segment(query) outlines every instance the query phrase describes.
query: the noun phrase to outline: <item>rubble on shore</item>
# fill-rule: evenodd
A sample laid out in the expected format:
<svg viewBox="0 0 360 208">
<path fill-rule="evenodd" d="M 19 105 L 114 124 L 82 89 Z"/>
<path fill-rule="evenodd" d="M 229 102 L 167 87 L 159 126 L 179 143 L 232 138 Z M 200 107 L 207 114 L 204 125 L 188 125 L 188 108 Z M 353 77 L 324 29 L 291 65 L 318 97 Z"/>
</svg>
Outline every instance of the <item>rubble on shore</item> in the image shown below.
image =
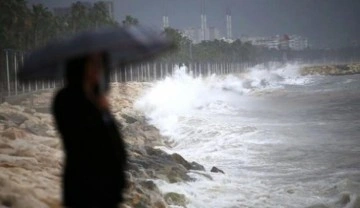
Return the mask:
<svg viewBox="0 0 360 208">
<path fill-rule="evenodd" d="M 0 206 L 17 208 L 28 207 L 44 208 L 51 207 L 61 207 L 61 173 L 63 165 L 63 155 L 61 142 L 53 123 L 52 117 L 49 111 L 54 92 L 45 91 L 30 95 L 20 103 L 14 104 L 4 103 L 0 104 Z M 150 87 L 149 83 L 123 83 L 112 86 L 110 102 L 114 116 L 122 125 L 122 129 L 127 145 L 129 157 L 129 169 L 127 173 L 130 183 L 125 195 L 126 201 L 122 207 L 134 207 L 143 208 L 147 207 L 164 208 L 170 205 L 175 205 L 186 208 L 187 199 L 183 195 L 175 193 L 162 193 L 152 180 L 158 179 L 164 180 L 170 183 L 174 183 L 194 180 L 187 174 L 192 168 L 202 172 L 205 168 L 195 162 L 188 162 L 181 155 L 175 154 L 170 155 L 163 151 L 153 147 L 158 146 L 166 146 L 165 139 L 160 134 L 157 128 L 148 124 L 143 114 L 133 109 L 133 103 L 145 88 Z"/>
<path fill-rule="evenodd" d="M 311 66 L 303 67 L 300 72 L 302 76 L 309 75 L 342 75 L 359 74 L 360 72 L 360 64 L 344 64 L 342 65 L 327 65 Z"/>
</svg>

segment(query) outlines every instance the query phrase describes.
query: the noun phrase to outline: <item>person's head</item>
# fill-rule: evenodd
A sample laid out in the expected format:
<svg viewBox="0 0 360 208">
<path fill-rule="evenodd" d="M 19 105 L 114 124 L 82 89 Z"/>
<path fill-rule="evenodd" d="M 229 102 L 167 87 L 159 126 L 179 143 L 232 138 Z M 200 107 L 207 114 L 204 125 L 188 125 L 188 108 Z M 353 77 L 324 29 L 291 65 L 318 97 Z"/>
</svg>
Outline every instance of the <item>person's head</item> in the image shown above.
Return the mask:
<svg viewBox="0 0 360 208">
<path fill-rule="evenodd" d="M 97 53 L 91 54 L 85 56 L 79 57 L 74 58 L 68 61 L 66 65 L 66 82 L 69 87 L 75 88 L 79 88 L 83 90 L 92 90 L 94 94 L 99 94 L 107 92 L 109 88 L 109 82 L 108 78 L 109 72 L 109 58 L 107 53 Z"/>
</svg>

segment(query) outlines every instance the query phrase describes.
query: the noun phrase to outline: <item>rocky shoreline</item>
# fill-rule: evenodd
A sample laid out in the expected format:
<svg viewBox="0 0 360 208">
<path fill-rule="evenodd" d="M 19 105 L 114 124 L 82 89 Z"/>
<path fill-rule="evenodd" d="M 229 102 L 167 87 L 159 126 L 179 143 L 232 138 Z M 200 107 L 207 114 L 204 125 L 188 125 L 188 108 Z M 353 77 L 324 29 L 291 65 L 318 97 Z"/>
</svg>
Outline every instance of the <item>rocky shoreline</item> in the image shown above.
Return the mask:
<svg viewBox="0 0 360 208">
<path fill-rule="evenodd" d="M 343 64 L 341 65 L 325 65 L 313 66 L 309 66 L 303 67 L 300 71 L 301 75 L 305 76 L 306 75 L 344 75 L 359 74 L 360 72 L 360 64 Z"/>
<path fill-rule="evenodd" d="M 60 194 L 61 171 L 63 166 L 61 142 L 54 127 L 52 118 L 48 111 L 54 91 L 45 91 L 30 95 L 18 103 L 0 103 L 0 207 L 11 207 L 15 208 L 26 207 L 46 208 L 51 207 L 61 207 Z M 206 174 L 204 167 L 196 162 L 188 162 L 179 154 L 169 154 L 153 147 L 158 146 L 166 146 L 166 140 L 154 126 L 148 124 L 144 114 L 133 109 L 133 103 L 144 90 L 152 85 L 148 83 L 122 83 L 113 85 L 110 97 L 110 101 L 115 118 L 123 125 L 119 125 L 124 135 L 129 155 L 129 169 L 127 173 L 130 183 L 125 195 L 126 201 L 122 207 L 132 207 L 143 208 L 147 207 L 164 208 L 174 205 L 178 207 L 186 207 L 188 202 L 185 196 L 174 192 L 162 193 L 156 185 L 153 180 L 159 179 L 173 183 L 195 180 L 187 174 L 193 170 L 203 176 L 211 179 L 210 175 Z"/>
</svg>

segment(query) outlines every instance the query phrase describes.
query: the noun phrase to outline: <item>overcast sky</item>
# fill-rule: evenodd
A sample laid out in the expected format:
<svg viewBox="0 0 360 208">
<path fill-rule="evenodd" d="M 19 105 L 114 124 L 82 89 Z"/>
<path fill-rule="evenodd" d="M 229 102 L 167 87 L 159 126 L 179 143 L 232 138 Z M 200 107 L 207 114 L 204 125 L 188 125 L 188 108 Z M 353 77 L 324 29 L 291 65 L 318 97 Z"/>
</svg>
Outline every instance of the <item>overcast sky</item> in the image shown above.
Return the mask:
<svg viewBox="0 0 360 208">
<path fill-rule="evenodd" d="M 270 36 L 280 34 L 296 34 L 308 37 L 311 44 L 316 47 L 337 47 L 343 45 L 349 44 L 351 40 L 360 40 L 360 0 L 205 0 L 208 26 L 216 26 L 225 36 L 225 18 L 226 8 L 230 8 L 232 13 L 233 29 L 233 37 L 240 37 L 241 35 L 256 36 Z M 201 0 L 114 0 L 115 17 L 119 22 L 128 14 L 137 18 L 143 24 L 161 28 L 162 23 L 162 17 L 167 10 L 171 27 L 181 29 L 200 26 Z M 50 8 L 62 6 L 68 6 L 77 0 L 28 0 L 29 4 L 36 3 L 41 3 Z M 90 2 L 94 2 L 97 0 L 85 0 Z"/>
</svg>

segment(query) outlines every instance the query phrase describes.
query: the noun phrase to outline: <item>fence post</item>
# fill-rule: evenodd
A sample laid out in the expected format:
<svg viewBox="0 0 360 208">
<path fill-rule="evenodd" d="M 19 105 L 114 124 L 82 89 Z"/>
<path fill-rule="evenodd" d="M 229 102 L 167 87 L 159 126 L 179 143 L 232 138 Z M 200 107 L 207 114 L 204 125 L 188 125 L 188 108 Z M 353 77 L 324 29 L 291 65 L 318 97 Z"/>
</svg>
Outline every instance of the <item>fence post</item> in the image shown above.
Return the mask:
<svg viewBox="0 0 360 208">
<path fill-rule="evenodd" d="M 16 54 L 17 55 L 15 51 L 14 56 L 14 76 L 15 90 L 15 95 L 19 94 L 18 93 L 17 90 L 18 92 L 17 86 L 18 88 L 17 83 L 17 58 Z"/>
<path fill-rule="evenodd" d="M 210 63 L 207 63 L 208 76 L 211 76 L 212 72 L 211 66 Z"/>
<path fill-rule="evenodd" d="M 155 61 L 153 64 L 153 77 L 152 81 L 155 81 L 156 79 L 156 77 L 157 65 Z"/>
<path fill-rule="evenodd" d="M 24 61 L 24 52 L 22 52 L 21 55 L 21 63 L 23 67 Z M 26 83 L 22 82 L 22 90 L 24 94 L 25 92 L 25 84 Z"/>
<path fill-rule="evenodd" d="M 9 61 L 8 50 L 6 50 L 6 59 L 7 75 L 7 80 L 8 96 L 12 95 L 11 94 L 10 84 L 10 80 Z"/>
<path fill-rule="evenodd" d="M 127 70 L 127 69 L 125 65 L 124 65 L 122 69 L 121 69 L 124 73 L 124 82 L 127 82 L 128 78 L 126 77 L 128 77 L 127 73 L 128 75 Z"/>
<path fill-rule="evenodd" d="M 131 82 L 135 80 L 132 79 L 132 63 L 130 66 L 130 80 Z"/>
<path fill-rule="evenodd" d="M 118 68 L 116 68 L 115 71 L 115 82 L 118 83 L 118 74 L 117 71 L 118 73 Z"/>
<path fill-rule="evenodd" d="M 198 64 L 198 72 L 201 77 L 202 75 L 202 64 L 200 61 Z"/>
<path fill-rule="evenodd" d="M 141 65 L 140 63 L 137 67 L 137 73 L 138 71 L 137 76 L 137 81 L 140 82 L 141 78 Z"/>
<path fill-rule="evenodd" d="M 162 79 L 163 75 L 163 63 L 161 63 L 160 66 L 160 79 Z"/>
</svg>

